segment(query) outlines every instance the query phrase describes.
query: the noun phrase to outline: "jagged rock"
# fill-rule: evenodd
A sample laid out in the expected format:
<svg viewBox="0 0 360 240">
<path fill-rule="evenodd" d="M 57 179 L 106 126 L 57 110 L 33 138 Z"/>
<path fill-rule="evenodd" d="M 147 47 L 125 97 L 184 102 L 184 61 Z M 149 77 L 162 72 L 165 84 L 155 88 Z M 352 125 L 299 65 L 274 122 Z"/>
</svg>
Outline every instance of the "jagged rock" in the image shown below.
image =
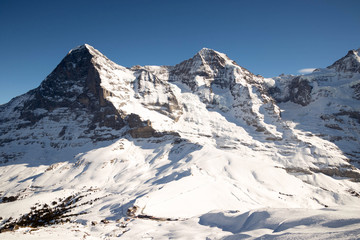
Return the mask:
<svg viewBox="0 0 360 240">
<path fill-rule="evenodd" d="M 152 128 L 150 120 L 146 120 L 146 121 L 141 120 L 140 116 L 135 114 L 131 114 L 127 116 L 126 120 L 130 128 L 131 128 L 129 132 L 130 134 L 133 138 L 146 138 L 153 137 L 155 133 L 155 130 Z"/>
<path fill-rule="evenodd" d="M 134 138 L 149 138 L 154 136 L 155 130 L 150 126 L 143 126 L 145 127 L 141 127 L 133 129 L 130 130 L 130 135 Z"/>
<path fill-rule="evenodd" d="M 120 130 L 125 124 L 120 113 L 111 102 L 106 99 L 107 92 L 101 85 L 101 79 L 94 60 L 95 54 L 93 48 L 87 45 L 83 45 L 69 52 L 56 68 L 52 72 L 41 84 L 38 88 L 30 91 L 22 96 L 14 99 L 0 108 L 0 112 L 6 111 L 7 114 L 0 114 L 0 132 L 4 132 L 4 136 L 8 135 L 7 142 L 14 141 L 20 139 L 11 133 L 17 130 L 29 128 L 33 128 L 44 129 L 44 136 L 47 131 L 43 126 L 46 124 L 48 128 L 56 128 L 59 126 L 58 136 L 50 136 L 51 138 L 60 137 L 64 137 L 66 131 L 58 125 L 72 125 L 76 122 L 83 135 L 87 135 L 94 141 L 100 139 L 94 131 L 96 127 L 104 127 L 109 129 Z M 68 132 L 68 138 L 80 138 L 82 135 L 69 136 L 73 134 L 70 129 Z M 52 146 L 59 146 L 59 144 L 52 144 Z M 0 142 L 4 142 L 4 139 L 0 139 Z"/>
<path fill-rule="evenodd" d="M 117 109 L 105 97 L 108 92 L 100 86 L 101 80 L 99 74 L 92 60 L 93 55 L 88 48 L 92 48 L 88 45 L 84 45 L 71 51 L 61 62 L 55 69 L 35 91 L 36 97 L 31 101 L 25 103 L 25 110 L 33 110 L 36 108 L 42 108 L 52 112 L 55 108 L 65 107 L 75 111 L 81 109 L 91 113 L 95 113 L 91 124 L 99 124 L 99 126 L 105 126 L 119 130 L 124 124 Z"/>
<path fill-rule="evenodd" d="M 284 83 L 280 82 L 279 86 L 275 85 L 267 88 L 269 94 L 278 102 L 284 102 L 291 101 L 300 105 L 304 106 L 308 105 L 311 101 L 311 97 L 312 87 L 307 79 L 304 79 L 300 76 L 295 77 L 293 76 L 281 76 L 277 78 L 280 80 L 284 79 L 285 81 Z"/>
<path fill-rule="evenodd" d="M 311 100 L 311 93 L 312 87 L 307 80 L 303 79 L 302 79 L 301 76 L 294 78 L 291 82 L 289 89 L 290 89 L 290 93 L 289 97 L 292 102 L 305 106 L 309 104 Z"/>
<path fill-rule="evenodd" d="M 192 91 L 196 91 L 199 87 L 196 81 L 194 81 L 195 76 L 201 77 L 205 79 L 205 85 L 210 86 L 211 83 L 209 79 L 217 78 L 221 78 L 224 74 L 226 59 L 217 52 L 211 49 L 203 48 L 193 57 L 178 64 L 172 69 L 170 74 L 172 79 L 179 80 L 189 86 Z"/>
<path fill-rule="evenodd" d="M 350 50 L 347 55 L 342 58 L 338 60 L 333 64 L 332 65 L 327 67 L 329 69 L 334 69 L 338 72 L 345 72 L 360 73 L 360 59 L 359 55 L 360 49 L 356 49 L 358 50 Z"/>
<path fill-rule="evenodd" d="M 151 122 L 149 120 L 145 121 L 142 120 L 139 115 L 135 114 L 131 114 L 127 116 L 125 120 L 127 121 L 128 125 L 131 129 L 139 128 L 149 126 L 151 126 Z"/>
</svg>

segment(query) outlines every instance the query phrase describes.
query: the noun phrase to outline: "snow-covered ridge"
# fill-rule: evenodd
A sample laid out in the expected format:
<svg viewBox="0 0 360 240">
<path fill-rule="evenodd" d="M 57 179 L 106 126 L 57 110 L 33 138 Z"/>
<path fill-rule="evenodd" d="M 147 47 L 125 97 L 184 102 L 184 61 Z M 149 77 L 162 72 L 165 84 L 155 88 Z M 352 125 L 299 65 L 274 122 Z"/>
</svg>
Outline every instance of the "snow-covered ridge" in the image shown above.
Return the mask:
<svg viewBox="0 0 360 240">
<path fill-rule="evenodd" d="M 82 44 L 84 45 L 80 45 L 72 49 L 67 53 L 70 54 L 75 51 L 82 51 L 86 49 L 92 51 L 90 50 L 95 50 L 91 45 L 87 44 Z"/>
<path fill-rule="evenodd" d="M 322 69 L 306 76 L 281 76 L 271 79 L 256 76 L 221 53 L 207 48 L 202 49 L 191 58 L 173 66 L 137 66 L 126 68 L 113 62 L 94 48 L 86 44 L 70 51 L 40 86 L 0 107 L 0 231 L 16 230 L 0 236 L 11 239 L 25 233 L 34 238 L 55 238 L 49 227 L 64 238 L 79 237 L 139 239 L 144 238 L 180 238 L 218 239 L 224 237 L 297 237 L 327 239 L 329 235 L 344 238 L 359 235 L 360 180 L 359 162 L 360 124 L 360 74 L 347 64 L 357 58 L 348 54 L 338 65 L 346 64 L 346 72 L 336 68 Z M 40 229 L 31 232 L 31 226 Z M 309 230 L 303 229 L 303 225 L 309 226 Z"/>
</svg>

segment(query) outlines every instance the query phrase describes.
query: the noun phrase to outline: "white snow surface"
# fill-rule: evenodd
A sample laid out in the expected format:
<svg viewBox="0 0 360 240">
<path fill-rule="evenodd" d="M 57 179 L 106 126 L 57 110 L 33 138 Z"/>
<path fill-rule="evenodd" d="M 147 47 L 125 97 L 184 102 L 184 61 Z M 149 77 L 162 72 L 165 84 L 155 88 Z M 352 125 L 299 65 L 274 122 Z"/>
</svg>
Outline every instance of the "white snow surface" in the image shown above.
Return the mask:
<svg viewBox="0 0 360 240">
<path fill-rule="evenodd" d="M 281 103 L 278 107 L 262 90 L 267 86 L 284 86 L 294 76 L 286 76 L 270 79 L 255 76 L 232 61 L 224 54 L 204 48 L 189 62 L 181 63 L 191 67 L 189 72 L 196 87 L 194 92 L 187 82 L 177 76 L 170 78 L 173 70 L 185 66 L 181 64 L 173 67 L 153 66 L 126 68 L 112 62 L 91 46 L 85 44 L 69 52 L 86 47 L 93 56 L 107 100 L 126 116 L 134 112 L 144 120 L 150 120 L 154 129 L 159 132 L 177 132 L 180 137 L 169 135 L 158 137 L 133 139 L 129 134 L 114 140 L 94 143 L 85 138 L 70 141 L 61 148 L 50 147 L 50 136 L 56 136 L 64 124 L 75 133 L 81 128 L 73 122 L 53 123 L 47 118 L 41 120 L 47 135 L 40 129 L 28 129 L 20 133 L 7 133 L 43 139 L 41 143 L 24 144 L 25 139 L 10 143 L 1 148 L 2 153 L 17 155 L 17 159 L 0 165 L 0 193 L 2 197 L 18 196 L 17 201 L 0 203 L 0 224 L 4 225 L 9 218 L 17 219 L 26 214 L 36 205 L 50 204 L 72 195 L 82 196 L 70 213 L 74 214 L 70 222 L 37 228 L 21 227 L 14 231 L 0 233 L 0 239 L 123 239 L 360 239 L 360 196 L 360 184 L 348 177 L 330 176 L 310 169 L 350 168 L 349 160 L 344 154 L 346 142 L 337 144 L 321 137 L 318 132 L 334 130 L 311 124 L 319 118 L 320 112 L 333 111 L 336 107 L 327 106 L 328 102 L 359 111 L 359 101 L 350 97 L 347 90 L 360 81 L 359 74 L 338 76 L 332 69 L 323 69 L 306 76 L 313 85 L 313 103 L 304 107 L 291 102 Z M 12 101 L 3 115 L 12 115 L 15 107 L 27 99 L 27 94 Z M 221 71 L 217 72 L 207 60 L 216 58 L 223 59 Z M 169 99 L 175 97 L 179 107 L 168 113 L 166 107 Z M 360 136 L 356 135 L 351 144 L 359 144 Z M 46 114 L 46 110 L 38 109 L 34 114 Z M 126 214 L 129 208 L 134 209 L 134 215 Z M 198 71 L 205 71 L 208 75 L 198 75 Z M 325 83 L 314 79 L 327 78 Z M 353 129 L 358 129 L 359 125 L 354 123 Z M 345 138 L 349 133 L 340 133 Z M 231 90 L 227 86 L 226 80 L 231 86 Z"/>
</svg>

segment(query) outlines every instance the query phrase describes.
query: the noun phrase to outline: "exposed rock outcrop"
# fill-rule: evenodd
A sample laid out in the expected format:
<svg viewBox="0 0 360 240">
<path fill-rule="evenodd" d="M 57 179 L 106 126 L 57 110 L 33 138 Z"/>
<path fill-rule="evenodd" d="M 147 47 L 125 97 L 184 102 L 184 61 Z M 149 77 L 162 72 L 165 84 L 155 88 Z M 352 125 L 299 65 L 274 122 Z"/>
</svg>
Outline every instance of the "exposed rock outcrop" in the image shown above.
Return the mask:
<svg viewBox="0 0 360 240">
<path fill-rule="evenodd" d="M 292 102 L 305 106 L 309 104 L 311 100 L 311 95 L 312 87 L 307 80 L 303 79 L 300 77 L 295 77 L 291 82 L 289 88 L 289 98 Z"/>
<path fill-rule="evenodd" d="M 93 59 L 95 54 L 89 50 L 93 47 L 84 45 L 70 51 L 60 63 L 47 78 L 43 81 L 39 87 L 17 98 L 2 106 L 2 113 L 0 117 L 0 130 L 3 134 L 0 143 L 14 141 L 25 137 L 12 134 L 17 130 L 29 128 L 44 129 L 41 133 L 37 134 L 45 135 L 56 141 L 58 137 L 70 139 L 88 137 L 94 141 L 101 139 L 111 139 L 115 137 L 113 132 L 110 138 L 99 138 L 96 129 L 100 127 L 116 130 L 121 129 L 125 124 L 120 113 L 111 102 L 106 99 L 106 91 L 101 85 L 101 80 Z M 34 136 L 28 143 L 36 142 L 36 137 Z M 59 146 L 59 143 L 53 143 L 52 146 Z M 58 132 L 52 136 L 49 132 Z M 70 126 L 65 131 L 63 126 Z M 43 128 L 45 124 L 47 129 Z"/>
<path fill-rule="evenodd" d="M 358 50 L 351 50 L 347 53 L 348 54 L 331 65 L 332 66 L 326 67 L 329 69 L 334 69 L 338 72 L 345 72 L 360 73 L 360 57 L 359 55 L 360 49 L 356 49 Z"/>
<path fill-rule="evenodd" d="M 131 114 L 127 116 L 125 120 L 126 120 L 130 128 L 130 132 L 129 130 L 130 135 L 134 138 L 146 138 L 153 137 L 155 133 L 155 130 L 152 128 L 150 120 L 143 121 L 138 114 Z"/>
</svg>

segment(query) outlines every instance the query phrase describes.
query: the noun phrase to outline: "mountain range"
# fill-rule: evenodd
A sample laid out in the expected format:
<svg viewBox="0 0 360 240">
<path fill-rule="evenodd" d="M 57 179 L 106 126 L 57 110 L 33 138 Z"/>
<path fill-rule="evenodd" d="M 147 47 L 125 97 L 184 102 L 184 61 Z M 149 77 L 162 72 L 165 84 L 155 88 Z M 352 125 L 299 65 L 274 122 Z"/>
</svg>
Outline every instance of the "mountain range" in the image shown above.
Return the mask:
<svg viewBox="0 0 360 240">
<path fill-rule="evenodd" d="M 357 239 L 360 234 L 360 49 L 353 50 L 330 66 L 306 75 L 282 75 L 272 78 L 255 75 L 221 53 L 204 47 L 191 58 L 173 66 L 135 66 L 127 68 L 114 63 L 93 47 L 86 44 L 71 50 L 38 87 L 0 106 L 0 235 L 9 240 L 25 236 L 30 239 L 110 239 L 120 237 L 126 239 L 289 239 Z"/>
</svg>

